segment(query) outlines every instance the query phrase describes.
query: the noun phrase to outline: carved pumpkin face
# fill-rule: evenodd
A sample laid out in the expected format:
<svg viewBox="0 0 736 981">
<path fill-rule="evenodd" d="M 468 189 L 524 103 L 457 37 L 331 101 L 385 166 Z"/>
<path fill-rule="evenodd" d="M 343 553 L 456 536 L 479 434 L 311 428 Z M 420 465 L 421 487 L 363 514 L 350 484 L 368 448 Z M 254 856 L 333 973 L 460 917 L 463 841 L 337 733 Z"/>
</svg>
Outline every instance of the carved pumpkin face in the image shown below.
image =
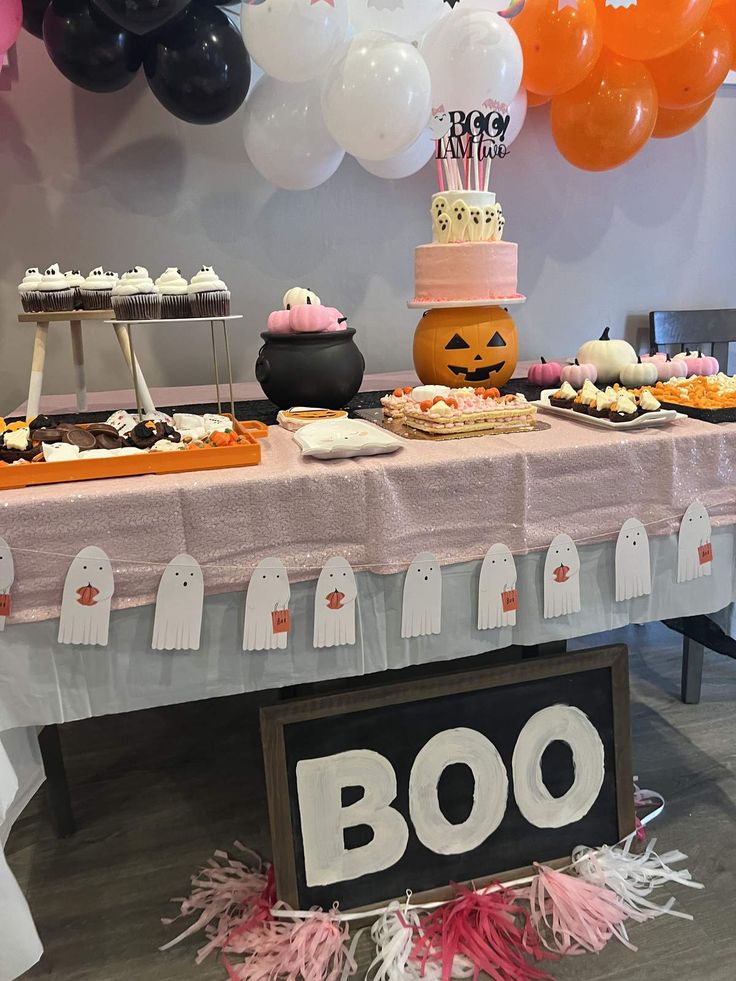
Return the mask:
<svg viewBox="0 0 736 981">
<path fill-rule="evenodd" d="M 452 387 L 500 387 L 510 379 L 518 360 L 518 337 L 514 321 L 505 309 L 498 307 L 469 307 L 465 308 L 444 308 L 431 310 L 425 314 L 416 329 L 413 349 L 415 369 L 423 384 L 437 384 Z"/>
</svg>

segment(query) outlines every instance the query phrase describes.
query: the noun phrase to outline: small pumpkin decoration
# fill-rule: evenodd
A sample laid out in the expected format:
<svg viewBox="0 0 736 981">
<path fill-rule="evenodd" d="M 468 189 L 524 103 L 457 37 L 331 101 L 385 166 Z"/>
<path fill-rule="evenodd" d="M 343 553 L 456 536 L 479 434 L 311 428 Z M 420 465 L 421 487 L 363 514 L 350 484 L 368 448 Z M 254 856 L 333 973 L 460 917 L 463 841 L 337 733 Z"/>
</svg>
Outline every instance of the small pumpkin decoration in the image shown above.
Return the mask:
<svg viewBox="0 0 736 981">
<path fill-rule="evenodd" d="M 100 591 L 89 583 L 88 584 L 77 589 L 77 602 L 81 605 L 87 607 L 96 606 L 96 598 L 99 594 Z"/>
<path fill-rule="evenodd" d="M 611 328 L 607 327 L 599 339 L 589 341 L 583 344 L 577 352 L 576 359 L 581 363 L 590 363 L 596 366 L 598 377 L 598 382 L 606 385 L 611 384 L 619 380 L 621 368 L 625 365 L 637 363 L 638 356 L 635 350 L 628 342 L 609 338 Z"/>
<path fill-rule="evenodd" d="M 336 589 L 327 595 L 327 607 L 332 610 L 339 610 L 343 608 L 342 600 L 345 598 L 345 594 Z"/>
<path fill-rule="evenodd" d="M 686 377 L 688 373 L 683 359 L 674 360 L 670 360 L 666 354 L 662 352 L 642 356 L 641 361 L 655 366 L 657 371 L 657 381 L 665 382 L 677 377 Z"/>
<path fill-rule="evenodd" d="M 505 308 L 497 307 L 435 308 L 427 312 L 417 326 L 414 338 L 413 352 L 415 371 L 424 385 L 444 385 L 452 388 L 465 387 L 501 387 L 511 378 L 518 359 L 518 337 L 514 321 Z"/>
<path fill-rule="evenodd" d="M 627 364 L 622 367 L 620 371 L 620 380 L 623 385 L 628 388 L 639 388 L 645 386 L 657 384 L 658 376 L 657 365 L 651 362 L 645 362 L 640 359 L 634 364 Z"/>
<path fill-rule="evenodd" d="M 561 365 L 556 362 L 548 362 L 542 356 L 539 363 L 532 364 L 529 368 L 528 373 L 528 381 L 533 385 L 545 389 L 559 385 L 561 373 Z"/>
<path fill-rule="evenodd" d="M 675 355 L 672 360 L 684 362 L 687 368 L 687 374 L 692 375 L 709 376 L 717 374 L 720 370 L 719 363 L 717 359 L 711 356 L 703 356 L 700 352 L 694 351 L 686 354 L 684 353 Z"/>
<path fill-rule="evenodd" d="M 577 391 L 582 388 L 587 379 L 594 385 L 598 377 L 597 367 L 593 364 L 587 363 L 582 363 L 576 358 L 573 364 L 566 365 L 562 368 L 561 375 L 561 381 L 569 384 Z"/>
</svg>

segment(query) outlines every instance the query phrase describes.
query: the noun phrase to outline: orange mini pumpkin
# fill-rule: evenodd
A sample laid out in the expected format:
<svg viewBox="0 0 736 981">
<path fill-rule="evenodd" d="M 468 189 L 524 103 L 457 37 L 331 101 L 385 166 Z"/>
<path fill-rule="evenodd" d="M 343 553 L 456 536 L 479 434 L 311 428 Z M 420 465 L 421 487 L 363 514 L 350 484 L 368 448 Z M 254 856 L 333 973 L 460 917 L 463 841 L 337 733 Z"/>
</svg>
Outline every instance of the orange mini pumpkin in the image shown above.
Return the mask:
<svg viewBox="0 0 736 981">
<path fill-rule="evenodd" d="M 478 386 L 499 388 L 511 378 L 518 359 L 518 338 L 514 320 L 503 307 L 468 307 L 464 308 L 441 308 L 428 311 L 417 326 L 414 339 L 413 352 L 415 369 L 423 384 L 437 384 L 452 387 Z"/>
</svg>

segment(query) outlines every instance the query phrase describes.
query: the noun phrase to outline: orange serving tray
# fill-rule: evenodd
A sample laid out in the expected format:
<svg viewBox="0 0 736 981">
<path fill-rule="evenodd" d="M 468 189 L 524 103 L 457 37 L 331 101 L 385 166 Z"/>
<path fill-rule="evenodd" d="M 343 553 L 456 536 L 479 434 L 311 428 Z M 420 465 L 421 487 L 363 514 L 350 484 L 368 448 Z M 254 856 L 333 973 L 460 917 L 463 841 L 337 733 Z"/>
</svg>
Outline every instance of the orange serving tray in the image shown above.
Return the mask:
<svg viewBox="0 0 736 981">
<path fill-rule="evenodd" d="M 268 436 L 268 426 L 258 421 L 233 421 L 235 431 L 248 441 L 244 444 L 207 448 L 177 452 L 160 452 L 86 460 L 10 465 L 0 467 L 0 490 L 46 484 L 154 474 L 168 474 L 259 465 L 261 458 L 261 448 L 259 440 Z"/>
</svg>

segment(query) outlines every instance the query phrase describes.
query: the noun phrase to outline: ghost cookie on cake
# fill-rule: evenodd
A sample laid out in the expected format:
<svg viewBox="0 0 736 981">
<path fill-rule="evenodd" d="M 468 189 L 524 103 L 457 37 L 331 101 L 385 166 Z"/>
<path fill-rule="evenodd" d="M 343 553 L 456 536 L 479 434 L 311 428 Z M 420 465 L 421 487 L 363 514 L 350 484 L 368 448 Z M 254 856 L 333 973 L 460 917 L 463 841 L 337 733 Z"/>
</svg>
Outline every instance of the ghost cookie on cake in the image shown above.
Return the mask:
<svg viewBox="0 0 736 981">
<path fill-rule="evenodd" d="M 216 318 L 230 315 L 230 301 L 231 295 L 228 287 L 217 275 L 212 266 L 203 265 L 190 281 L 188 285 L 188 293 L 193 317 Z"/>
</svg>

